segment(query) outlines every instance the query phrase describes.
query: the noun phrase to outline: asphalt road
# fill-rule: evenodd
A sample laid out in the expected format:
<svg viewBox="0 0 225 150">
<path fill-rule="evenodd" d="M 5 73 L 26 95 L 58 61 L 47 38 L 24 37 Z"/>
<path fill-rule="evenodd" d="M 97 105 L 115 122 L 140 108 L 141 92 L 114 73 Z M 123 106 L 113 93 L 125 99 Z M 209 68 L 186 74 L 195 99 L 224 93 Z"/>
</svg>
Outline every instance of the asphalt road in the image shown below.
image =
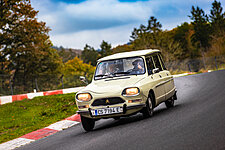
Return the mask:
<svg viewBox="0 0 225 150">
<path fill-rule="evenodd" d="M 22 150 L 77 150 L 109 150 L 113 149 L 134 150 L 140 149 L 167 150 L 184 150 L 188 149 L 193 150 L 225 150 L 225 70 L 176 78 L 175 83 L 178 90 L 178 101 L 175 102 L 175 107 L 167 110 L 164 104 L 162 104 L 155 110 L 153 118 L 143 119 L 141 113 L 127 118 L 123 118 L 117 121 L 110 119 L 98 121 L 94 131 L 86 133 L 82 129 L 81 125 L 77 125 L 48 137 L 34 142 L 19 148 Z"/>
</svg>

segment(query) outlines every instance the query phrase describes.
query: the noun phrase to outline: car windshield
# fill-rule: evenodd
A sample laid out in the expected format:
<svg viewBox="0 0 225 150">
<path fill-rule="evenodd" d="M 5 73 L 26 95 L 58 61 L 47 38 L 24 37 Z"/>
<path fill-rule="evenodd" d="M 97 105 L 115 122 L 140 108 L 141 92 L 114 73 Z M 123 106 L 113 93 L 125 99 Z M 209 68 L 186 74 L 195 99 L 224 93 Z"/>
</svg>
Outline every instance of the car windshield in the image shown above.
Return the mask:
<svg viewBox="0 0 225 150">
<path fill-rule="evenodd" d="M 140 57 L 134 57 L 132 58 L 126 58 L 113 60 L 105 61 L 100 62 L 97 66 L 95 74 L 94 79 L 100 79 L 114 77 L 128 75 L 137 75 L 144 74 L 145 72 L 144 62 L 142 58 Z"/>
</svg>

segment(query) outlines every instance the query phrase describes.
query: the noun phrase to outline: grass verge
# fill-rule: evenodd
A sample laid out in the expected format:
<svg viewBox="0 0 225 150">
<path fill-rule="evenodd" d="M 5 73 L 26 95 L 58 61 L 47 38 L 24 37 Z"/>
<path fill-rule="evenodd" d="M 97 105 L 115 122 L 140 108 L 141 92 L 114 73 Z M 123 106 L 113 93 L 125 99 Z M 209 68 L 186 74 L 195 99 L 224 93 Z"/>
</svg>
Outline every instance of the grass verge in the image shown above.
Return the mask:
<svg viewBox="0 0 225 150">
<path fill-rule="evenodd" d="M 51 124 L 61 120 L 72 115 L 76 113 L 77 109 L 74 97 L 76 95 L 74 94 L 52 95 L 48 96 L 36 97 L 31 100 L 26 99 L 21 101 L 14 101 L 16 102 L 0 105 L 0 143 L 17 138 L 23 135 L 31 132 L 45 127 Z"/>
</svg>

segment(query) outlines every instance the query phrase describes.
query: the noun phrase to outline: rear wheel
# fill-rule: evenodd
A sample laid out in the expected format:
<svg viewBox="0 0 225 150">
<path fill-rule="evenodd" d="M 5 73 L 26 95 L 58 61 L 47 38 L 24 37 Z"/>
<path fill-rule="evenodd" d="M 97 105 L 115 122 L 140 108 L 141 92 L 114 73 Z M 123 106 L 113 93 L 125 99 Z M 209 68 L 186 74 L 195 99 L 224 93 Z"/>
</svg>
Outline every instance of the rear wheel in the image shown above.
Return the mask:
<svg viewBox="0 0 225 150">
<path fill-rule="evenodd" d="M 86 132 L 93 130 L 93 129 L 95 125 L 95 120 L 94 120 L 90 118 L 88 118 L 81 116 L 81 119 L 82 125 L 85 131 L 88 131 Z"/>
<path fill-rule="evenodd" d="M 152 100 L 153 100 L 151 95 L 149 95 L 149 97 L 147 99 L 146 103 L 146 107 L 144 107 L 142 111 L 144 118 L 152 117 L 153 115 L 153 105 Z"/>
<path fill-rule="evenodd" d="M 174 107 L 174 100 L 177 99 L 176 92 L 171 98 L 166 101 L 165 102 L 166 107 L 169 108 Z"/>
<path fill-rule="evenodd" d="M 166 101 L 165 102 L 166 107 L 169 108 L 174 107 L 174 101 L 172 97 L 171 99 L 170 99 Z"/>
</svg>

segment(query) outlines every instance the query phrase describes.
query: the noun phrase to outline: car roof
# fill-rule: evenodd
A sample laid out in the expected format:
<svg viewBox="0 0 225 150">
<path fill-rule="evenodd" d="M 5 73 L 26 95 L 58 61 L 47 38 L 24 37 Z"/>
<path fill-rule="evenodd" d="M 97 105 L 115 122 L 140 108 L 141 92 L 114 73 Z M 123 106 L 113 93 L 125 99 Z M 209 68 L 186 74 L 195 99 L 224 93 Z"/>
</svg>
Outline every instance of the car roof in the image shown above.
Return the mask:
<svg viewBox="0 0 225 150">
<path fill-rule="evenodd" d="M 108 60 L 123 58 L 131 57 L 142 56 L 157 52 L 160 52 L 160 50 L 154 49 L 148 49 L 144 50 L 139 50 L 135 51 L 127 52 L 118 53 L 104 57 L 98 60 L 98 62 Z"/>
</svg>

